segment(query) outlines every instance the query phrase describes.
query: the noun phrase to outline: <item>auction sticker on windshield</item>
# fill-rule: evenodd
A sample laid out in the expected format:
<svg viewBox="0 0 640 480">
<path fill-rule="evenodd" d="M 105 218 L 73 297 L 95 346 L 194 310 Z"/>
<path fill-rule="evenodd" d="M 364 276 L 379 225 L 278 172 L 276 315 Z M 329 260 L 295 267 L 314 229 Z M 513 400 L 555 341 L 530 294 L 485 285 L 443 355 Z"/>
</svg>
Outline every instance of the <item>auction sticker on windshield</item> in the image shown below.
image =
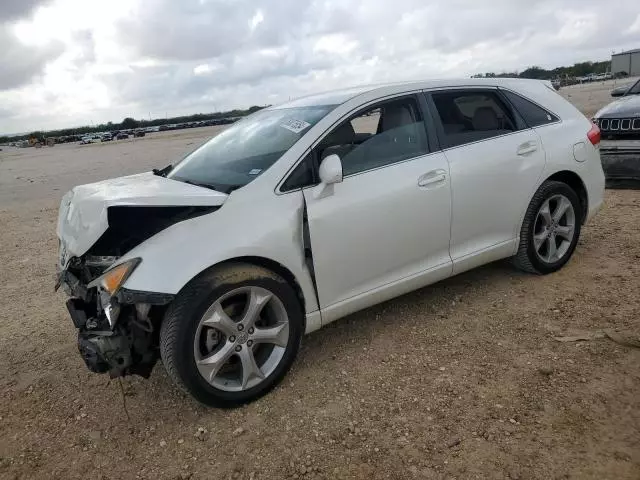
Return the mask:
<svg viewBox="0 0 640 480">
<path fill-rule="evenodd" d="M 287 119 L 284 123 L 280 124 L 280 126 L 289 130 L 297 134 L 301 132 L 305 129 L 311 124 L 301 120 L 291 119 Z"/>
</svg>

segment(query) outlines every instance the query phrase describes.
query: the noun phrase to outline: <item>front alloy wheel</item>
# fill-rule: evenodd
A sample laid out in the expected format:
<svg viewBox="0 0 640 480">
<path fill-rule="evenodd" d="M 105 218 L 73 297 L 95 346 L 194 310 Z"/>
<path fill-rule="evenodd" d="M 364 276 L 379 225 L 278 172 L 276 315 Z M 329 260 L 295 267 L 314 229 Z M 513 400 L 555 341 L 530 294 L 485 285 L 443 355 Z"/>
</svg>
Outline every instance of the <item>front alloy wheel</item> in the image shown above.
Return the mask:
<svg viewBox="0 0 640 480">
<path fill-rule="evenodd" d="M 295 359 L 303 331 L 304 318 L 301 303 L 295 291 L 282 277 L 262 267 L 243 264 L 228 264 L 208 271 L 192 280 L 178 295 L 167 311 L 160 332 L 160 352 L 166 370 L 176 384 L 199 401 L 211 406 L 228 407 L 250 402 L 271 390 L 284 376 Z"/>
<path fill-rule="evenodd" d="M 261 287 L 252 286 L 234 289 L 216 300 L 205 313 L 200 321 L 194 340 L 194 356 L 198 370 L 205 380 L 214 387 L 226 391 L 242 391 L 256 386 L 273 372 L 282 359 L 289 339 L 289 322 L 287 313 L 281 301 L 272 292 Z"/>
</svg>

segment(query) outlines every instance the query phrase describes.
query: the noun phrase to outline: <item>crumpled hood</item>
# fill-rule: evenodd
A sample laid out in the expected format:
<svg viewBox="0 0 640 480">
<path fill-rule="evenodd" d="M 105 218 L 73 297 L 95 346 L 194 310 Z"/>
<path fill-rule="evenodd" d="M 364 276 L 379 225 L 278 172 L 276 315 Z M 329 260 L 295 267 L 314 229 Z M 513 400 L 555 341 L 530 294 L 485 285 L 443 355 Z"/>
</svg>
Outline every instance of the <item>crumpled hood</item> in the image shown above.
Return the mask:
<svg viewBox="0 0 640 480">
<path fill-rule="evenodd" d="M 598 111 L 595 116 L 597 118 L 604 118 L 640 117 L 640 95 L 629 95 L 621 98 L 609 104 Z"/>
<path fill-rule="evenodd" d="M 57 235 L 61 242 L 60 260 L 61 266 L 65 266 L 70 257 L 84 255 L 108 228 L 107 208 L 114 206 L 221 206 L 229 195 L 223 193 L 159 176 L 149 172 L 75 187 L 62 197 L 57 226 Z"/>
</svg>

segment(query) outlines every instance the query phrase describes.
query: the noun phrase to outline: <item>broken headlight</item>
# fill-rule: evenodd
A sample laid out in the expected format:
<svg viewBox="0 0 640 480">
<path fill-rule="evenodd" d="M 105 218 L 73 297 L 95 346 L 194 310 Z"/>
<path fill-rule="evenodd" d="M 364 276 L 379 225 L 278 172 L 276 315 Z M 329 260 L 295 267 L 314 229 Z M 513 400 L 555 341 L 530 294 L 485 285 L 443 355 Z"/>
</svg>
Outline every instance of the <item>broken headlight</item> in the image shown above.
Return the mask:
<svg viewBox="0 0 640 480">
<path fill-rule="evenodd" d="M 139 258 L 134 258 L 119 264 L 111 268 L 89 284 L 89 287 L 99 286 L 110 295 L 113 296 L 127 279 L 139 264 L 142 260 Z"/>
</svg>

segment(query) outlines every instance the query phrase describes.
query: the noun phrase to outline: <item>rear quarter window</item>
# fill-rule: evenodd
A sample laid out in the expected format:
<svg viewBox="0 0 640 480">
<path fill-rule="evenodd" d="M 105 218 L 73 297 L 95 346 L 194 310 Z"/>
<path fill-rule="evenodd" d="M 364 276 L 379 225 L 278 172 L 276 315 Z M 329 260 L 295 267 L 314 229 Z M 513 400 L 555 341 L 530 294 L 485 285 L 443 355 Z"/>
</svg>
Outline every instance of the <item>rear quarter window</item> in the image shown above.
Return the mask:
<svg viewBox="0 0 640 480">
<path fill-rule="evenodd" d="M 504 94 L 515 109 L 523 118 L 526 124 L 530 127 L 535 127 L 559 121 L 558 117 L 548 111 L 540 106 L 525 98 L 513 92 L 505 90 Z"/>
</svg>

